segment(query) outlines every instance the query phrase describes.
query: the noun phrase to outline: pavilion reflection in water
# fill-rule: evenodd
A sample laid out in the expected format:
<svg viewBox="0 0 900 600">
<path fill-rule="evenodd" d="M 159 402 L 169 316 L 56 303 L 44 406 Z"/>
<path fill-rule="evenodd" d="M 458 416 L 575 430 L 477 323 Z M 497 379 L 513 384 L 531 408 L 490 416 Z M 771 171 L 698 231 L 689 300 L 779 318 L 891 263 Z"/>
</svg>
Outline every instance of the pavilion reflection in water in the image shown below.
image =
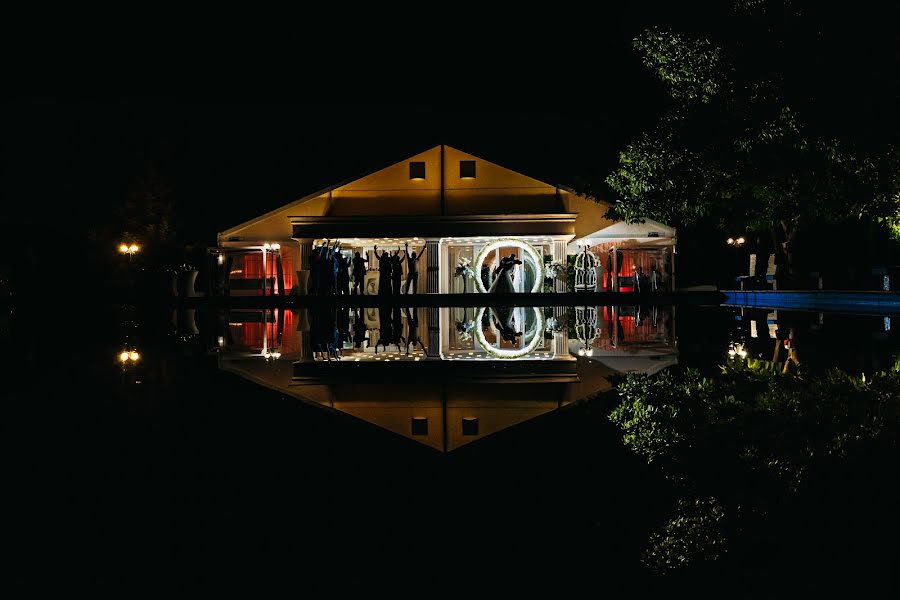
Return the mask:
<svg viewBox="0 0 900 600">
<path fill-rule="evenodd" d="M 451 451 L 468 443 L 610 388 L 608 376 L 620 370 L 657 370 L 676 361 L 671 307 L 656 307 L 653 319 L 644 319 L 632 309 L 595 307 L 581 308 L 500 307 L 478 308 L 329 308 L 229 311 L 221 315 L 215 350 L 220 367 L 282 393 L 356 417 L 442 451 Z"/>
</svg>

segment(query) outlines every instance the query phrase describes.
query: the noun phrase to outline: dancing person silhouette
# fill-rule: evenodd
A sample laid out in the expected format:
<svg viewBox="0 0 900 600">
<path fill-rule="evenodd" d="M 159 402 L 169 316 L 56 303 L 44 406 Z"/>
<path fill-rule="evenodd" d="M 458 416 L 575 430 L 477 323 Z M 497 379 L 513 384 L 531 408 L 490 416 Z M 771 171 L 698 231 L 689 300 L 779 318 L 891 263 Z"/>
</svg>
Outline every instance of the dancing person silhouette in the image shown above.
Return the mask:
<svg viewBox="0 0 900 600">
<path fill-rule="evenodd" d="M 362 258 L 359 252 L 356 252 L 354 257 L 352 259 L 353 281 L 353 295 L 362 295 L 364 292 L 364 287 L 366 272 L 366 264 L 369 260 L 366 258 Z"/>
<path fill-rule="evenodd" d="M 408 295 L 411 283 L 413 290 L 413 294 L 417 294 L 417 287 L 418 277 L 417 268 L 418 260 L 424 256 L 427 250 L 427 246 L 424 247 L 421 253 L 417 255 L 416 251 L 414 249 L 411 254 L 406 244 L 406 253 L 405 260 L 407 264 L 407 278 L 405 286 L 404 293 Z"/>
<path fill-rule="evenodd" d="M 377 246 L 374 246 L 374 254 L 379 260 L 379 278 L 378 295 L 391 295 L 391 290 L 392 259 L 388 251 L 383 251 L 379 255 Z"/>
<path fill-rule="evenodd" d="M 401 249 L 398 248 L 390 257 L 391 267 L 392 287 L 393 295 L 401 295 L 402 270 L 402 264 L 403 260 L 400 256 Z"/>
</svg>

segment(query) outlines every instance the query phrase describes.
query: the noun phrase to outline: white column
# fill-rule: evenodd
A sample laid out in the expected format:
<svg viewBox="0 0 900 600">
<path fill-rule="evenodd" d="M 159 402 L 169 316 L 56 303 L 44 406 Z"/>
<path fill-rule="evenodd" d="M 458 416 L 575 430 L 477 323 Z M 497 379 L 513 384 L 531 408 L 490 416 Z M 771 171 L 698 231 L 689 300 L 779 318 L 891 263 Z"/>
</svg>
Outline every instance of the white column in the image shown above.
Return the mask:
<svg viewBox="0 0 900 600">
<path fill-rule="evenodd" d="M 425 242 L 427 251 L 426 284 L 426 293 L 438 293 L 440 289 L 440 271 L 439 267 L 440 259 L 440 250 L 438 240 L 428 240 Z"/>
<path fill-rule="evenodd" d="M 563 241 L 554 240 L 553 244 L 552 261 L 554 262 L 558 262 L 564 266 L 567 266 L 567 243 Z M 555 293 L 564 293 L 567 291 L 566 282 L 566 274 L 562 273 L 562 279 L 556 278 L 553 284 Z"/>
</svg>

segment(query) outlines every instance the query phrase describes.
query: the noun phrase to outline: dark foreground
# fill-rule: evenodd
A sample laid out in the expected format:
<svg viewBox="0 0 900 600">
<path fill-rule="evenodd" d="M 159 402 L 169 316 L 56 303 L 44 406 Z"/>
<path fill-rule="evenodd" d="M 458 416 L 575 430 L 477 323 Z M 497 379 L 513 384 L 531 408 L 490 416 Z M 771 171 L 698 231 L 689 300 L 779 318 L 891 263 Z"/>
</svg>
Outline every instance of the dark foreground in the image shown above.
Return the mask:
<svg viewBox="0 0 900 600">
<path fill-rule="evenodd" d="M 889 591 L 895 589 L 898 527 L 897 444 L 812 475 L 803 492 L 770 510 L 761 529 L 746 532 L 719 560 L 664 577 L 653 574 L 638 560 L 649 536 L 669 519 L 677 484 L 621 445 L 621 434 L 607 419 L 613 398 L 605 395 L 535 419 L 445 455 L 340 414 L 330 413 L 282 396 L 215 368 L 199 340 L 155 339 L 161 361 L 140 385 L 126 385 L 115 358 L 120 346 L 116 311 L 108 309 L 82 315 L 78 321 L 28 318 L 6 329 L 13 343 L 4 344 L 5 389 L 4 454 L 6 459 L 7 541 L 17 557 L 8 570 L 14 583 L 71 585 L 82 581 L 161 582 L 186 576 L 202 581 L 225 569 L 234 578 L 260 569 L 301 571 L 302 583 L 342 584 L 359 578 L 364 585 L 472 591 L 483 578 L 509 589 L 550 582 L 557 589 L 588 585 L 590 591 L 662 592 L 712 590 L 729 595 Z M 684 361 L 712 356 L 734 319 L 701 314 L 682 318 L 679 330 Z"/>
</svg>

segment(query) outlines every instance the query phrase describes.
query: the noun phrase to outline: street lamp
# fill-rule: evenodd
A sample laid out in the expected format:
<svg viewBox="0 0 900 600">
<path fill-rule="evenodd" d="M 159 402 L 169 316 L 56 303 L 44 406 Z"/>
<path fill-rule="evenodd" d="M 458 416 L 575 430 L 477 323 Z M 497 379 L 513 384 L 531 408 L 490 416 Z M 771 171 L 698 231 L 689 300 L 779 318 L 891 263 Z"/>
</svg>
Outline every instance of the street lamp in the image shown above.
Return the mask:
<svg viewBox="0 0 900 600">
<path fill-rule="evenodd" d="M 133 255 L 140 250 L 139 246 L 135 243 L 129 244 L 122 243 L 119 247 L 119 252 L 123 254 L 128 254 L 129 258 L 129 264 L 131 264 Z"/>
</svg>

